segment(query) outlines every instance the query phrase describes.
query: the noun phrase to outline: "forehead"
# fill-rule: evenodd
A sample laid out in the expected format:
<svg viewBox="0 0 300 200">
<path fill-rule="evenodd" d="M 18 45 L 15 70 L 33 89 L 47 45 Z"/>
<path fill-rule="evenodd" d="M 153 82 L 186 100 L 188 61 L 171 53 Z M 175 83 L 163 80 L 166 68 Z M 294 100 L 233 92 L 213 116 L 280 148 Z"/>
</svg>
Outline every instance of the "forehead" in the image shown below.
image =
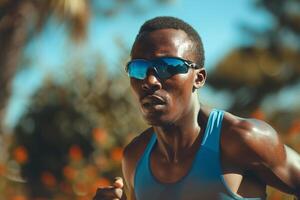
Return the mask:
<svg viewBox="0 0 300 200">
<path fill-rule="evenodd" d="M 153 31 L 142 33 L 137 39 L 133 47 L 132 52 L 132 57 L 133 59 L 137 58 L 152 59 L 152 58 L 166 56 L 179 57 L 187 59 L 191 59 L 191 55 L 192 41 L 188 37 L 188 36 L 184 31 L 175 29 L 161 29 Z"/>
</svg>

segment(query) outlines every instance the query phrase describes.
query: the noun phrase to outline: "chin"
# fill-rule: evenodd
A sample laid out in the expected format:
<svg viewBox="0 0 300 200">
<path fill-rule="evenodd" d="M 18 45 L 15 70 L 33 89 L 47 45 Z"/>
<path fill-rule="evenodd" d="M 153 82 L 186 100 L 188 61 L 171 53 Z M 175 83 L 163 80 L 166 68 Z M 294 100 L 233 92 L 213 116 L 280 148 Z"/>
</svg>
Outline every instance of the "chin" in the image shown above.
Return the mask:
<svg viewBox="0 0 300 200">
<path fill-rule="evenodd" d="M 168 117 L 166 116 L 154 114 L 148 114 L 143 116 L 145 121 L 148 122 L 146 123 L 152 126 L 164 126 L 172 123 L 172 120 L 168 119 Z"/>
</svg>

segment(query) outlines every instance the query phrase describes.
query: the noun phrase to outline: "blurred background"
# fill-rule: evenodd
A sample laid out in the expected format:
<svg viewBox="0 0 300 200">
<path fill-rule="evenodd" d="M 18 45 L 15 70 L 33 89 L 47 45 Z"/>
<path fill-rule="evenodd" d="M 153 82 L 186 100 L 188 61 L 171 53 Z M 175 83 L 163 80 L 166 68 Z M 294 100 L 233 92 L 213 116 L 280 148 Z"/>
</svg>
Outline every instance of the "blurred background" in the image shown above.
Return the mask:
<svg viewBox="0 0 300 200">
<path fill-rule="evenodd" d="M 285 143 L 300 152 L 300 41 L 300 0 L 250 0 L 204 1 L 182 0 L 113 0 L 109 1 L 89 0 L 0 0 L 0 184 L 0 199 L 7 200 L 51 199 L 58 200 L 84 200 L 91 199 L 97 187 L 109 185 L 113 177 L 121 175 L 122 149 L 134 136 L 147 127 L 140 115 L 136 103 L 131 94 L 128 78 L 124 71 L 124 65 L 129 59 L 129 51 L 141 24 L 146 20 L 159 15 L 166 15 L 178 17 L 191 24 L 201 35 L 206 52 L 206 66 L 208 73 L 208 81 L 205 87 L 199 91 L 200 100 L 207 105 L 227 110 L 237 115 L 265 120 L 277 130 Z M 269 187 L 269 200 L 291 199 L 293 198 Z"/>
</svg>

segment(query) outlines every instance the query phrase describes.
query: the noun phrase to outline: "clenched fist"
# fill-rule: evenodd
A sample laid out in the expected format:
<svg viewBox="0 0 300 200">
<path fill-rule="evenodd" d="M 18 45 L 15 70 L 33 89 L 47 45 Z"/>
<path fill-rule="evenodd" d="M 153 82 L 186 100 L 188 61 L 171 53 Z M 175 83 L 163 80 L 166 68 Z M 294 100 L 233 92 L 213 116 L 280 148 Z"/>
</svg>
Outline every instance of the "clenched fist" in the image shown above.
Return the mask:
<svg viewBox="0 0 300 200">
<path fill-rule="evenodd" d="M 94 196 L 93 200 L 126 200 L 125 193 L 124 195 L 123 188 L 124 184 L 123 183 L 123 179 L 120 177 L 116 177 L 112 186 L 102 187 L 101 187 L 97 189 L 95 197 Z"/>
</svg>

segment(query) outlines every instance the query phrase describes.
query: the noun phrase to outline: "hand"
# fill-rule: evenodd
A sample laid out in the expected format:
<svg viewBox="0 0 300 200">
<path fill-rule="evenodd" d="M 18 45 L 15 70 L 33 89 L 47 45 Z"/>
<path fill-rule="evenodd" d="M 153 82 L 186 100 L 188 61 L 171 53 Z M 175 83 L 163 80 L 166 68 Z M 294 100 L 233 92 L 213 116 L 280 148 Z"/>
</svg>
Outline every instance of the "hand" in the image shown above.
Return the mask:
<svg viewBox="0 0 300 200">
<path fill-rule="evenodd" d="M 123 183 L 123 179 L 120 177 L 116 177 L 112 186 L 102 187 L 98 188 L 96 192 L 96 194 L 93 199 L 94 200 L 126 200 L 125 194 L 123 194 L 123 188 L 124 184 Z"/>
</svg>

